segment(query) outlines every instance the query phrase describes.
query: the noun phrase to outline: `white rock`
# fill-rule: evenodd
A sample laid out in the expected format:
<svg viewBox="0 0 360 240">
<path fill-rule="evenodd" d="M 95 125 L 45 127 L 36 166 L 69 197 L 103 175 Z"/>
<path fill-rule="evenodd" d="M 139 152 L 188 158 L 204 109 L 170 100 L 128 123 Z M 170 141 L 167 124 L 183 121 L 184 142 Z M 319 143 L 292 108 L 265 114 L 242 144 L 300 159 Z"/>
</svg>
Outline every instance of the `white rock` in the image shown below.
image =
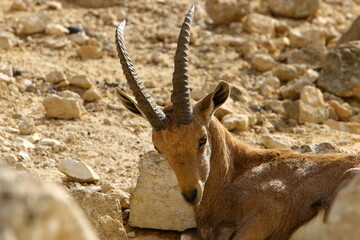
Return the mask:
<svg viewBox="0 0 360 240">
<path fill-rule="evenodd" d="M 45 116 L 49 118 L 56 118 L 67 119 L 80 118 L 84 113 L 85 115 L 86 111 L 82 104 L 81 100 L 73 98 L 67 98 L 61 97 L 53 94 L 49 94 L 45 99 L 44 98 L 43 105 L 45 109 Z"/>
<path fill-rule="evenodd" d="M 83 30 L 82 32 L 81 32 L 74 34 L 69 35 L 69 39 L 74 42 L 80 45 L 83 45 L 87 43 L 89 39 L 89 38 Z"/>
<path fill-rule="evenodd" d="M 86 89 L 88 89 L 92 87 L 92 83 L 91 82 L 86 75 L 77 75 L 75 76 L 74 76 L 69 80 L 70 84 L 71 85 Z"/>
<path fill-rule="evenodd" d="M 300 94 L 300 99 L 305 103 L 310 105 L 314 107 L 322 107 L 325 105 L 324 98 L 322 92 L 318 89 L 312 86 L 305 86 L 302 90 Z"/>
<path fill-rule="evenodd" d="M 326 107 L 314 107 L 310 105 L 305 103 L 301 100 L 298 100 L 294 102 L 285 102 L 284 104 L 285 112 L 288 118 L 291 118 L 296 120 L 300 123 L 310 122 L 321 123 L 328 119 L 329 117 L 329 109 Z"/>
<path fill-rule="evenodd" d="M 271 70 L 275 67 L 277 63 L 276 62 L 271 56 L 266 54 L 262 54 L 258 53 L 253 56 L 251 60 L 251 65 L 253 69 L 260 71 L 267 71 Z"/>
<path fill-rule="evenodd" d="M 18 33 L 22 35 L 27 35 L 44 32 L 45 30 L 46 25 L 47 21 L 46 17 L 42 16 L 36 16 L 31 16 L 21 21 L 18 27 Z"/>
<path fill-rule="evenodd" d="M 0 164 L 0 213 L 0 235 L 2 240 L 21 240 L 36 239 L 57 240 L 61 239 L 72 240 L 99 240 L 88 220 L 77 205 L 69 196 L 65 189 L 57 185 L 38 181 L 25 175 L 24 173 L 12 172 Z M 29 218 L 31 215 L 31 224 L 29 224 Z"/>
<path fill-rule="evenodd" d="M 35 124 L 33 120 L 29 118 L 25 118 L 19 125 L 19 130 L 20 134 L 27 135 L 29 135 L 35 132 L 36 130 Z"/>
<path fill-rule="evenodd" d="M 0 49 L 4 49 L 6 50 L 11 49 L 14 45 L 14 43 L 10 37 L 6 36 L 1 36 L 0 34 Z"/>
<path fill-rule="evenodd" d="M 129 225 L 136 227 L 169 230 L 182 231 L 186 229 L 195 227 L 195 220 L 193 211 L 191 206 L 186 203 L 179 190 L 177 180 L 175 175 L 168 164 L 167 160 L 158 155 L 155 151 L 151 151 L 141 156 L 140 165 L 140 172 L 137 184 L 133 194 L 130 206 L 130 214 Z"/>
<path fill-rule="evenodd" d="M 13 77 L 13 70 L 11 66 L 5 65 L 0 65 L 0 73 L 2 73 L 10 77 Z"/>
<path fill-rule="evenodd" d="M 283 64 L 279 64 L 273 71 L 274 75 L 278 77 L 280 80 L 285 81 L 290 81 L 294 79 L 299 75 L 298 71 L 296 67 L 292 65 Z"/>
<path fill-rule="evenodd" d="M 69 33 L 69 30 L 63 26 L 59 24 L 47 24 L 45 29 L 45 33 L 49 35 L 53 35 L 58 36 L 64 35 Z"/>
<path fill-rule="evenodd" d="M 271 149 L 288 149 L 295 144 L 295 140 L 285 136 L 274 135 L 270 134 L 264 134 L 262 137 L 263 144 L 264 144 L 266 148 Z"/>
<path fill-rule="evenodd" d="M 341 122 L 330 119 L 328 119 L 328 120 L 323 123 L 327 125 L 330 127 L 330 128 L 341 131 L 353 133 L 358 134 L 360 134 L 360 123 L 354 122 Z"/>
<path fill-rule="evenodd" d="M 10 133 L 14 134 L 15 132 L 15 134 L 20 132 L 19 131 L 17 128 L 8 127 L 7 129 L 6 127 L 6 131 L 9 133 Z"/>
<path fill-rule="evenodd" d="M 256 33 L 263 34 L 269 36 L 274 36 L 275 34 L 275 19 L 271 18 L 271 17 L 256 13 L 251 13 L 246 16 L 246 18 L 244 22 L 244 30 L 245 30 L 250 33 Z"/>
<path fill-rule="evenodd" d="M 61 144 L 58 140 L 47 138 L 45 138 L 40 140 L 39 139 L 38 144 L 44 146 L 49 146 L 53 147 L 56 146 L 60 146 Z"/>
<path fill-rule="evenodd" d="M 87 102 L 91 102 L 96 101 L 101 99 L 101 97 L 100 93 L 97 89 L 93 87 L 93 88 L 86 90 L 82 95 L 83 100 Z"/>
<path fill-rule="evenodd" d="M 269 10 L 274 14 L 286 17 L 295 18 L 303 18 L 315 16 L 316 13 L 319 7 L 320 0 L 268 0 L 268 2 Z"/>
<path fill-rule="evenodd" d="M 236 130 L 246 130 L 249 126 L 249 116 L 244 114 L 228 114 L 222 118 L 221 122 L 229 131 Z"/>
<path fill-rule="evenodd" d="M 65 160 L 61 160 L 58 166 L 58 170 L 63 173 L 68 177 L 79 182 L 92 182 L 100 180 L 100 178 L 96 172 L 89 166 L 85 163 L 81 161 L 79 161 L 68 159 L 63 159 Z"/>
<path fill-rule="evenodd" d="M 21 148 L 27 149 L 31 149 L 35 147 L 34 144 L 33 144 L 29 141 L 25 139 L 20 137 L 16 137 L 14 140 L 15 145 Z"/>
<path fill-rule="evenodd" d="M 9 85 L 10 84 L 15 83 L 16 81 L 16 79 L 14 77 L 6 75 L 6 74 L 0 72 L 0 82 L 2 81 Z"/>
<path fill-rule="evenodd" d="M 329 105 L 334 109 L 336 114 L 341 121 L 349 121 L 349 120 L 352 115 L 352 110 L 351 106 L 347 103 L 340 104 L 339 102 L 335 100 L 331 100 L 330 102 L 329 100 Z"/>
<path fill-rule="evenodd" d="M 121 196 L 115 192 L 107 194 L 100 193 L 94 190 L 100 186 L 92 186 L 88 187 L 69 190 L 71 195 L 77 202 L 86 214 L 94 227 L 97 231 L 99 238 L 103 240 L 127 240 L 126 231 L 123 225 L 122 216 L 122 207 L 120 204 L 121 200 Z"/>
<path fill-rule="evenodd" d="M 58 70 L 50 72 L 46 75 L 46 79 L 49 83 L 53 83 L 55 84 L 66 80 L 66 75 L 61 71 L 56 71 Z"/>
</svg>

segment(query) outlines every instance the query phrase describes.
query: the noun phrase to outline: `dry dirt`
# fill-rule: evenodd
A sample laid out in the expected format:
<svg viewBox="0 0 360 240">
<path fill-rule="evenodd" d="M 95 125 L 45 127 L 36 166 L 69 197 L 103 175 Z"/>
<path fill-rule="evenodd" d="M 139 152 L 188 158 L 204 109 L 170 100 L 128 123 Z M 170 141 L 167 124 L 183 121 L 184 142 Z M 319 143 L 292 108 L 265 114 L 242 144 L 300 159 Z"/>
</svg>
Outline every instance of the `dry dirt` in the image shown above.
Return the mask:
<svg viewBox="0 0 360 240">
<path fill-rule="evenodd" d="M 0 65 L 8 65 L 20 72 L 22 77 L 30 79 L 38 89 L 38 93 L 23 91 L 16 91 L 0 98 L 0 134 L 3 140 L 11 143 L 17 134 L 7 132 L 8 127 L 18 128 L 22 116 L 34 119 L 39 138 L 49 138 L 59 140 L 64 147 L 60 150 L 46 149 L 24 150 L 29 154 L 30 160 L 16 166 L 45 181 L 54 181 L 63 185 L 64 175 L 57 170 L 56 166 L 61 159 L 69 158 L 86 162 L 102 177 L 99 185 L 109 183 L 115 187 L 131 193 L 135 185 L 138 172 L 139 155 L 152 149 L 150 125 L 144 120 L 131 114 L 122 107 L 117 110 L 109 109 L 108 104 L 120 105 L 114 94 L 114 87 L 119 86 L 128 91 L 116 53 L 114 38 L 115 25 L 104 24 L 103 17 L 112 12 L 121 21 L 121 14 L 126 13 L 127 27 L 125 34 L 128 50 L 138 73 L 156 100 L 164 104 L 170 100 L 173 65 L 172 59 L 181 22 L 192 1 L 137 0 L 111 7 L 93 9 L 80 7 L 68 1 L 61 1 L 63 7 L 58 10 L 48 10 L 45 6 L 46 1 L 39 0 L 26 11 L 8 11 L 13 0 L 0 0 L 0 31 L 11 31 L 16 29 L 18 20 L 45 11 L 53 22 L 68 26 L 82 25 L 88 35 L 102 43 L 104 55 L 101 59 L 81 59 L 77 53 L 78 46 L 70 43 L 61 48 L 53 48 L 49 42 L 60 42 L 68 40 L 66 36 L 56 37 L 42 33 L 29 36 L 19 36 L 20 42 L 17 46 L 9 50 L 0 50 Z M 224 80 L 244 87 L 251 93 L 253 108 L 263 109 L 265 99 L 258 91 L 260 79 L 266 77 L 250 68 L 249 64 L 230 46 L 219 46 L 215 40 L 230 36 L 252 37 L 248 34 L 235 32 L 227 25 L 213 26 L 204 9 L 204 1 L 200 0 L 196 2 L 200 6 L 193 24 L 193 31 L 190 61 L 190 82 L 192 89 L 202 89 L 204 85 Z M 42 102 L 46 95 L 54 91 L 45 81 L 45 75 L 54 70 L 63 71 L 68 77 L 80 74 L 86 74 L 101 92 L 102 100 L 85 104 L 88 113 L 79 120 L 58 120 L 45 118 Z M 255 111 L 259 120 L 256 126 L 261 127 L 265 120 L 283 127 L 273 129 L 274 133 L 292 138 L 299 144 L 328 142 L 337 143 L 343 151 L 360 152 L 360 135 L 333 130 L 324 125 L 316 124 L 297 125 L 268 110 Z M 344 30 L 358 14 L 360 7 L 355 3 L 343 6 L 335 1 L 327 1 L 335 13 L 350 15 L 339 28 Z M 263 148 L 261 134 L 256 127 L 248 130 L 232 133 L 247 143 Z M 0 154 L 17 154 L 20 149 L 2 142 L 0 146 Z M 155 231 L 137 231 L 138 239 L 151 239 L 145 236 L 162 234 Z M 165 234 L 164 239 L 178 238 L 178 234 Z"/>
</svg>

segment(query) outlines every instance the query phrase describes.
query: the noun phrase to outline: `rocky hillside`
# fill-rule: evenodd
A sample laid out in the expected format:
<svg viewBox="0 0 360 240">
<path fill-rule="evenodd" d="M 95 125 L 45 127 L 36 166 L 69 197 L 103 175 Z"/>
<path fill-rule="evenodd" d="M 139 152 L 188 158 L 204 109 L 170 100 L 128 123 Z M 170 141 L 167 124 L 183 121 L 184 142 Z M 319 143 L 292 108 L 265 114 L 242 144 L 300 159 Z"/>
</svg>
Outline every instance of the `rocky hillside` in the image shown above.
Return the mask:
<svg viewBox="0 0 360 240">
<path fill-rule="evenodd" d="M 169 103 L 172 87 L 173 57 L 181 23 L 193 1 L 133 0 L 0 0 L 0 212 L 19 208 L 12 220 L 0 214 L 0 239 L 58 239 L 60 235 L 82 239 L 120 240 L 125 239 L 180 239 L 181 231 L 194 225 L 191 212 L 178 210 L 182 199 L 177 197 L 176 182 L 165 161 L 152 152 L 151 128 L 147 121 L 128 112 L 115 97 L 114 88 L 119 87 L 130 94 L 118 60 L 114 40 L 115 27 L 126 18 L 125 38 L 130 56 L 141 79 L 158 104 L 164 106 Z M 190 82 L 193 100 L 199 100 L 212 90 L 220 80 L 227 81 L 232 87 L 231 99 L 215 113 L 224 126 L 242 141 L 260 148 L 286 148 L 301 152 L 339 152 L 360 153 L 360 17 L 360 2 L 355 0 L 198 0 L 196 13 L 191 32 L 190 61 Z M 15 221 L 15 219 L 37 218 L 36 224 Z M 46 206 L 55 208 L 60 211 L 46 214 Z M 78 205 L 84 210 L 85 215 L 79 210 Z M 57 227 L 65 230 L 63 234 Z M 80 213 L 74 216 L 70 212 Z"/>
</svg>

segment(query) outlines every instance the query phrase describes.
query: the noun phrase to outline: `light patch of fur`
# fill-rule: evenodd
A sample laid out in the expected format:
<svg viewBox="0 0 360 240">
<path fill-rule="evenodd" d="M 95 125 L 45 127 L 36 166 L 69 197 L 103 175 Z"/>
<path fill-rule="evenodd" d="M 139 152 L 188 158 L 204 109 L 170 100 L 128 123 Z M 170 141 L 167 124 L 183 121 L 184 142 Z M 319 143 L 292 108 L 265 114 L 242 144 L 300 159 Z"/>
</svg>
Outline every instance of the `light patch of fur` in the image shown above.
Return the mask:
<svg viewBox="0 0 360 240">
<path fill-rule="evenodd" d="M 272 180 L 266 183 L 261 185 L 261 190 L 265 191 L 271 189 L 277 192 L 281 192 L 281 191 L 285 190 L 286 186 L 283 182 L 278 179 L 273 179 L 275 180 Z"/>
<path fill-rule="evenodd" d="M 317 164 L 312 161 L 308 160 L 309 159 L 305 159 L 301 161 L 297 166 L 296 174 L 301 177 L 303 177 L 307 176 L 307 175 L 312 173 L 313 171 L 317 169 Z"/>
<path fill-rule="evenodd" d="M 267 170 L 268 168 L 269 170 L 269 163 L 264 163 L 251 169 L 251 172 L 253 176 L 258 175 Z"/>
<path fill-rule="evenodd" d="M 290 240 L 313 240 L 322 239 L 322 235 L 324 234 L 326 227 L 325 228 L 324 217 L 325 212 L 324 210 L 320 210 L 316 216 L 310 221 L 305 224 L 295 231 L 290 238 Z"/>
</svg>

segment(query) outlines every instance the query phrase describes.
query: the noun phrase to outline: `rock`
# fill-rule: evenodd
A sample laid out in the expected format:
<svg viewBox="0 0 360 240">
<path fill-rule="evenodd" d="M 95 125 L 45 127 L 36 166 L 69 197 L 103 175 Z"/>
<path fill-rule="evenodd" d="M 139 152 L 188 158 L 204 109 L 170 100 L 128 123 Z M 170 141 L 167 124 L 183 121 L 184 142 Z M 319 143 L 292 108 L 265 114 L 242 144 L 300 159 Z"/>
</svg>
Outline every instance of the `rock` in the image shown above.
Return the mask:
<svg viewBox="0 0 360 240">
<path fill-rule="evenodd" d="M 19 124 L 19 133 L 25 135 L 31 135 L 29 134 L 35 133 L 36 130 L 34 121 L 32 119 L 26 118 Z"/>
<path fill-rule="evenodd" d="M 287 84 L 280 87 L 280 92 L 281 96 L 285 99 L 288 99 L 295 100 L 300 98 L 300 96 L 302 89 L 306 86 L 311 85 L 313 84 L 305 79 L 298 79 L 293 81 L 292 81 Z"/>
<path fill-rule="evenodd" d="M 313 83 L 316 82 L 317 78 L 318 80 L 319 75 L 320 74 L 316 71 L 312 69 L 308 69 L 302 77 L 304 79 Z"/>
<path fill-rule="evenodd" d="M 340 104 L 339 102 L 335 100 L 331 100 L 330 102 L 329 100 L 329 105 L 334 109 L 336 114 L 341 121 L 349 121 L 349 120 L 352 115 L 352 110 L 351 106 L 347 103 Z"/>
<path fill-rule="evenodd" d="M 11 49 L 14 45 L 14 43 L 10 37 L 5 35 L 0 35 L 0 49 L 4 49 L 7 50 Z"/>
<path fill-rule="evenodd" d="M 288 149 L 295 144 L 295 141 L 293 139 L 283 136 L 268 134 L 264 134 L 263 133 L 262 138 L 263 143 L 267 149 Z"/>
<path fill-rule="evenodd" d="M 69 39 L 74 42 L 80 45 L 83 45 L 87 43 L 89 39 L 89 38 L 86 34 L 85 32 L 81 31 L 81 32 L 74 34 L 69 35 Z"/>
<path fill-rule="evenodd" d="M 332 143 L 326 142 L 322 142 L 324 143 L 316 144 L 306 144 L 299 146 L 294 145 L 294 146 L 291 147 L 292 150 L 302 154 L 305 153 L 319 154 L 332 153 L 339 153 L 344 152 L 340 149 L 339 149 L 337 145 Z"/>
<path fill-rule="evenodd" d="M 64 35 L 69 33 L 69 30 L 63 26 L 59 24 L 47 24 L 45 29 L 45 33 L 49 35 L 53 35 L 58 36 Z"/>
<path fill-rule="evenodd" d="M 258 53 L 253 56 L 251 60 L 251 67 L 256 70 L 261 71 L 267 71 L 271 70 L 275 67 L 277 63 L 276 62 L 270 55 L 264 54 L 260 54 Z"/>
<path fill-rule="evenodd" d="M 18 34 L 23 35 L 29 35 L 37 33 L 40 33 L 45 31 L 46 24 L 48 21 L 48 20 L 45 16 L 41 15 L 37 15 L 35 16 L 31 16 L 25 19 L 20 22 L 17 31 L 18 29 Z"/>
<path fill-rule="evenodd" d="M 247 15 L 243 26 L 244 30 L 252 34 L 257 33 L 266 35 L 270 37 L 275 35 L 275 19 L 271 18 L 271 17 L 256 13 L 251 13 Z"/>
<path fill-rule="evenodd" d="M 237 130 L 241 131 L 242 130 L 246 130 L 249 126 L 249 116 L 244 114 L 228 114 L 222 118 L 221 123 L 230 131 Z"/>
<path fill-rule="evenodd" d="M 360 24 L 360 16 L 358 16 L 351 25 L 349 29 L 341 36 L 336 45 L 337 46 L 338 46 L 345 43 L 356 40 L 360 40 L 360 30 L 359 32 Z"/>
<path fill-rule="evenodd" d="M 48 1 L 47 3 L 46 1 L 47 8 L 51 10 L 58 10 L 62 9 L 62 3 L 57 1 Z"/>
<path fill-rule="evenodd" d="M 260 1 L 256 0 L 252 1 L 244 0 L 206 0 L 205 5 L 205 9 L 208 14 L 215 24 L 220 24 L 229 23 L 235 21 L 240 21 L 242 17 L 243 17 L 249 13 L 253 12 L 255 8 L 259 6 Z"/>
<path fill-rule="evenodd" d="M 276 15 L 292 18 L 301 18 L 314 17 L 318 9 L 320 4 L 320 0 L 268 0 L 268 4 L 270 12 Z"/>
<path fill-rule="evenodd" d="M 283 102 L 278 100 L 270 100 L 266 102 L 266 106 L 267 108 L 272 110 L 274 112 L 280 114 L 284 114 L 285 111 Z"/>
<path fill-rule="evenodd" d="M 99 92 L 96 88 L 92 88 L 88 90 L 83 93 L 82 96 L 83 100 L 87 102 L 91 102 L 96 101 L 101 99 L 101 96 Z"/>
<path fill-rule="evenodd" d="M 323 123 L 327 125 L 330 127 L 330 128 L 341 131 L 353 133 L 360 134 L 360 123 L 354 122 L 341 122 L 330 119 L 328 119 L 328 120 Z"/>
<path fill-rule="evenodd" d="M 282 81 L 291 81 L 295 79 L 299 74 L 299 73 L 296 67 L 292 65 L 284 64 L 280 64 L 273 70 L 273 74 L 277 77 Z"/>
<path fill-rule="evenodd" d="M 341 97 L 356 97 L 360 100 L 360 73 L 358 70 L 358 64 L 356 63 L 360 61 L 360 41 L 353 41 L 345 44 L 340 45 L 336 48 L 332 50 L 327 54 L 323 69 L 321 73 L 317 82 L 317 85 L 323 89 Z"/>
<path fill-rule="evenodd" d="M 297 100 L 294 102 L 285 102 L 284 104 L 285 112 L 287 117 L 290 118 L 297 120 L 299 123 L 312 122 L 317 123 L 321 123 L 325 121 L 325 120 L 329 118 L 329 112 L 328 108 L 324 107 L 314 107 L 310 105 L 305 103 L 301 100 Z"/>
<path fill-rule="evenodd" d="M 48 146 L 52 147 L 56 146 L 60 146 L 62 144 L 57 140 L 48 138 L 44 138 L 44 139 L 39 140 L 38 144 L 42 146 Z"/>
<path fill-rule="evenodd" d="M 70 82 L 70 86 L 71 85 L 82 88 L 86 89 L 90 89 L 92 87 L 92 83 L 91 82 L 87 77 L 86 75 L 76 75 L 71 78 L 69 82 Z"/>
<path fill-rule="evenodd" d="M 13 77 L 13 70 L 11 66 L 4 65 L 0 65 L 0 73 L 2 73 L 10 77 Z"/>
<path fill-rule="evenodd" d="M 101 47 L 94 45 L 87 44 L 87 45 L 82 45 L 78 51 L 79 56 L 84 59 L 95 59 L 100 58 L 103 56 L 102 49 Z"/>
<path fill-rule="evenodd" d="M 140 163 L 140 172 L 137 184 L 133 194 L 130 206 L 130 215 L 129 224 L 134 227 L 182 231 L 189 228 L 195 227 L 195 220 L 192 207 L 185 202 L 179 190 L 177 180 L 166 159 L 163 158 L 154 151 L 151 151 L 141 156 Z"/>
<path fill-rule="evenodd" d="M 45 76 L 47 77 L 45 77 L 48 82 L 51 83 L 55 84 L 66 80 L 66 75 L 61 71 L 56 71 L 58 70 L 50 72 Z"/>
<path fill-rule="evenodd" d="M 81 99 L 80 95 L 72 91 L 66 90 L 65 91 L 61 91 L 59 94 L 60 97 L 67 98 L 72 98 L 76 99 L 81 100 Z"/>
<path fill-rule="evenodd" d="M 120 204 L 121 200 L 121 196 L 115 192 L 106 194 L 101 193 L 87 190 L 87 189 L 78 188 L 74 188 L 70 190 L 70 195 L 74 198 L 86 214 L 95 228 L 99 236 L 100 240 L 128 240 L 125 229 L 123 225 L 121 208 L 123 207 Z"/>
<path fill-rule="evenodd" d="M 65 159 L 61 161 L 60 162 L 58 166 L 58 170 L 66 175 L 69 179 L 74 180 L 80 182 L 92 182 L 100 180 L 100 178 L 96 172 L 89 166 L 85 163 L 81 161 L 78 161 L 69 159 Z"/>
<path fill-rule="evenodd" d="M 14 142 L 15 146 L 21 149 L 31 149 L 35 148 L 34 144 L 33 144 L 29 141 L 21 137 L 16 137 L 14 140 Z"/>
<path fill-rule="evenodd" d="M 357 172 L 353 172 L 353 174 L 356 174 L 346 187 L 339 192 L 336 197 L 328 215 L 327 218 L 325 231 L 321 240 L 357 240 L 360 233 L 360 229 L 358 228 L 360 221 L 360 208 L 358 202 L 360 198 L 360 176 Z"/>
<path fill-rule="evenodd" d="M 9 76 L 5 74 L 0 72 L 0 82 L 5 82 L 7 85 L 12 84 L 16 82 L 16 79 L 11 76 Z"/>
<path fill-rule="evenodd" d="M 2 240 L 18 240 L 39 239 L 56 240 L 60 239 L 75 240 L 96 240 L 98 239 L 91 226 L 84 214 L 77 205 L 60 186 L 48 183 L 38 181 L 25 175 L 24 173 L 14 172 L 9 170 L 2 165 L 0 168 L 0 213 L 0 235 Z M 31 218 L 31 224 L 28 223 Z"/>
<path fill-rule="evenodd" d="M 235 101 L 240 101 L 240 102 L 245 104 L 249 102 L 250 101 L 250 97 L 247 91 L 244 87 L 237 85 L 232 84 L 231 89 L 230 97 Z"/>
<path fill-rule="evenodd" d="M 310 85 L 306 86 L 301 90 L 300 99 L 305 103 L 314 107 L 324 107 L 325 105 L 324 98 L 322 92 L 318 89 L 312 86 L 308 86 Z"/>
<path fill-rule="evenodd" d="M 10 8 L 10 10 L 19 11 L 27 11 L 29 7 L 29 6 L 25 1 L 21 0 L 14 0 L 11 5 Z"/>
<path fill-rule="evenodd" d="M 86 111 L 82 104 L 81 100 L 77 99 L 71 97 L 71 98 L 60 97 L 56 95 L 52 94 L 50 94 L 44 99 L 43 104 L 43 105 L 45 109 L 45 116 L 48 118 L 54 118 L 67 119 L 80 118 L 84 113 L 85 115 Z"/>
</svg>

